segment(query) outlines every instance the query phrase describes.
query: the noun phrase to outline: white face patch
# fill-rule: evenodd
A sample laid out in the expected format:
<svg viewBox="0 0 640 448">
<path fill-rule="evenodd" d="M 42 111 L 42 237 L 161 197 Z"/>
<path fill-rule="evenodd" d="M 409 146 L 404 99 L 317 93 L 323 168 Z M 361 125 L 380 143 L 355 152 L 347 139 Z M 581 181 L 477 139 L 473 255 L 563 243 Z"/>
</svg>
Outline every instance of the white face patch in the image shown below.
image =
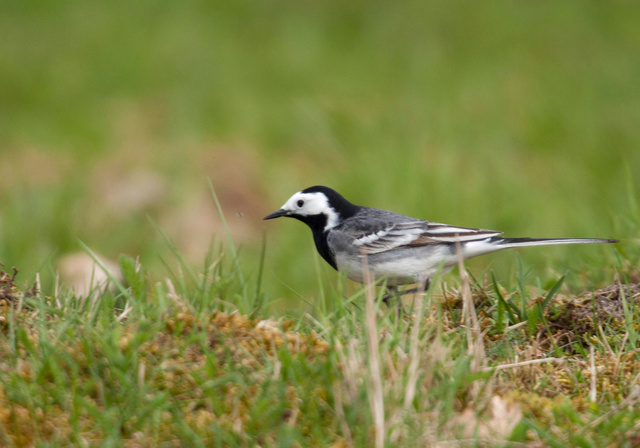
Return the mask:
<svg viewBox="0 0 640 448">
<path fill-rule="evenodd" d="M 330 206 L 327 198 L 324 194 L 319 192 L 309 193 L 297 192 L 280 208 L 288 212 L 292 215 L 304 216 L 325 215 L 327 218 L 327 223 L 324 229 L 325 231 L 337 225 L 339 220 L 339 214 Z"/>
</svg>

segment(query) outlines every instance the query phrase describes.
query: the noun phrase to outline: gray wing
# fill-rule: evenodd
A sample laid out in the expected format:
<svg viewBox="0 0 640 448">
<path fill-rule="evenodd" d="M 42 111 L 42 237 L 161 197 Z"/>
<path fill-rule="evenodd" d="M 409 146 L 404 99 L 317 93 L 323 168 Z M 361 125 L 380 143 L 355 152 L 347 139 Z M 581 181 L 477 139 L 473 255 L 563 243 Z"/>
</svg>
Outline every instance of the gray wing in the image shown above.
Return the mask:
<svg viewBox="0 0 640 448">
<path fill-rule="evenodd" d="M 416 247 L 442 243 L 466 242 L 486 239 L 501 234 L 502 232 L 480 229 L 460 227 L 420 220 L 381 210 L 369 209 L 369 213 L 365 213 L 353 221 L 349 229 L 343 228 L 342 231 L 347 233 L 352 247 L 362 253 L 369 255 L 388 251 L 403 247 Z M 361 224 L 367 221 L 366 227 Z M 362 229 L 367 228 L 367 233 Z"/>
</svg>

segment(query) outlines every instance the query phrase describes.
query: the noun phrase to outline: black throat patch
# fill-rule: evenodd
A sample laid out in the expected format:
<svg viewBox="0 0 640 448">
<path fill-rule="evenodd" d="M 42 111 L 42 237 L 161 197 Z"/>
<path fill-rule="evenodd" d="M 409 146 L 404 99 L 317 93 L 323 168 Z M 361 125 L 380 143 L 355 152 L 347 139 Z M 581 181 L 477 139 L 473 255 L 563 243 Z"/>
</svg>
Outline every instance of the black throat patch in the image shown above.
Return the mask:
<svg viewBox="0 0 640 448">
<path fill-rule="evenodd" d="M 308 225 L 311 229 L 316 247 L 317 250 L 324 260 L 332 266 L 337 271 L 337 266 L 334 255 L 328 246 L 327 233 L 324 229 L 326 227 L 328 218 L 325 214 L 318 214 L 320 215 L 304 216 L 292 216 Z"/>
<path fill-rule="evenodd" d="M 317 250 L 326 262 L 330 264 L 337 271 L 337 266 L 334 255 L 329 247 L 327 238 L 329 230 L 325 231 L 328 221 L 328 216 L 323 214 L 308 216 L 300 216 L 290 215 L 293 217 L 305 223 L 311 228 Z M 313 186 L 301 191 L 304 193 L 321 193 L 327 198 L 328 204 L 338 216 L 338 223 L 355 215 L 360 207 L 351 203 L 333 189 L 323 186 Z"/>
</svg>

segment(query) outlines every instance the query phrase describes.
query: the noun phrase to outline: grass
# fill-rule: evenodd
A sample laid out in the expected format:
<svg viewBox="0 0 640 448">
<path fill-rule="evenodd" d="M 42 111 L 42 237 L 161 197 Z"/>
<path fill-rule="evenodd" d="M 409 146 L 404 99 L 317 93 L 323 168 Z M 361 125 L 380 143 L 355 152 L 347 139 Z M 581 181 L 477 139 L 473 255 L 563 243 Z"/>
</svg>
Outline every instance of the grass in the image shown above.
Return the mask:
<svg viewBox="0 0 640 448">
<path fill-rule="evenodd" d="M 51 297 L 34 288 L 21 292 L 8 273 L 0 277 L 0 401 L 0 436 L 3 446 L 361 446 L 434 445 L 517 446 L 633 446 L 640 413 L 636 405 L 640 396 L 640 364 L 637 352 L 640 289 L 621 284 L 599 294 L 575 296 L 560 292 L 561 275 L 549 292 L 523 284 L 509 289 L 495 281 L 488 288 L 463 276 L 459 290 L 440 284 L 425 295 L 405 300 L 410 313 L 403 317 L 379 304 L 372 288 L 349 298 L 327 291 L 330 300 L 310 313 L 271 318 L 261 312 L 260 304 L 269 298 L 260 295 L 256 279 L 247 284 L 237 260 L 212 250 L 201 270 L 193 270 L 178 254 L 168 263 L 168 277 L 154 280 L 137 261 L 124 255 L 119 259 L 125 282 L 83 298 L 61 288 Z"/>
</svg>

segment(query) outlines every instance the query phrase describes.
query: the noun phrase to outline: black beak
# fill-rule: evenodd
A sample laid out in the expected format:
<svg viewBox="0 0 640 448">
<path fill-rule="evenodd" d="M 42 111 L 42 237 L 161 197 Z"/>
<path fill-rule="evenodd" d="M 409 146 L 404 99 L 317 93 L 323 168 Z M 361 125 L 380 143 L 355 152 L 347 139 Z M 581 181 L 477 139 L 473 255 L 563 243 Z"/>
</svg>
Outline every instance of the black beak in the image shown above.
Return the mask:
<svg viewBox="0 0 640 448">
<path fill-rule="evenodd" d="M 289 215 L 288 214 L 288 212 L 282 209 L 279 210 L 268 215 L 263 218 L 263 220 L 267 220 L 276 218 Z"/>
</svg>

